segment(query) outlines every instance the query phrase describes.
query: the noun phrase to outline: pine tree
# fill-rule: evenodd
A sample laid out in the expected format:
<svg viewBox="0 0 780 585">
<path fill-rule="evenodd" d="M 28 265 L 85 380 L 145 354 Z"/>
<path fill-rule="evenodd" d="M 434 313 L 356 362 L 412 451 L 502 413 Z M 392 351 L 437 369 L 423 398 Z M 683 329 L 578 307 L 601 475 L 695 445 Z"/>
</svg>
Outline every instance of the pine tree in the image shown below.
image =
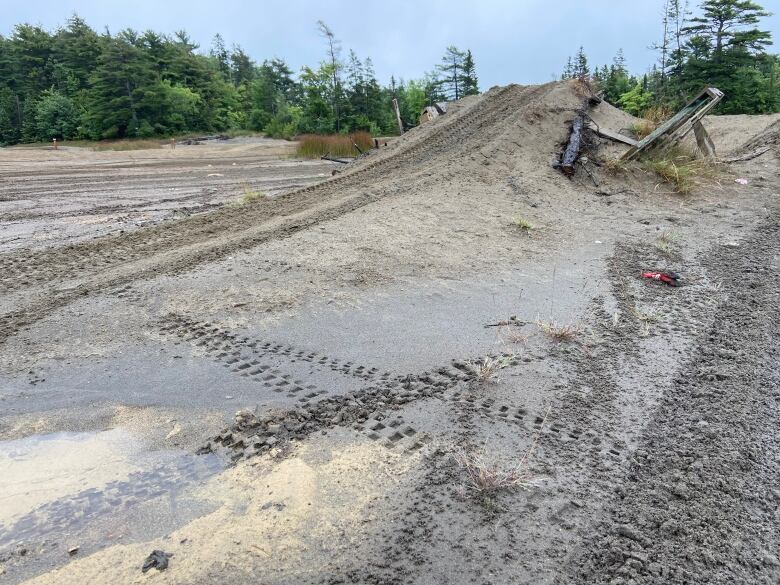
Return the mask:
<svg viewBox="0 0 780 585">
<path fill-rule="evenodd" d="M 689 24 L 681 30 L 687 39 L 685 62 L 679 75 L 682 92 L 690 95 L 698 91 L 705 85 L 712 85 L 722 90 L 727 95 L 719 111 L 726 113 L 744 112 L 755 113 L 767 111 L 768 106 L 759 88 L 764 84 L 763 77 L 757 66 L 765 55 L 765 48 L 771 44 L 771 33 L 757 28 L 762 18 L 770 14 L 752 0 L 705 0 L 701 6 L 701 14 L 690 19 Z"/>
<path fill-rule="evenodd" d="M 582 46 L 581 45 L 575 57 L 574 65 L 572 75 L 574 78 L 586 80 L 590 75 L 590 70 L 587 57 Z"/>
<path fill-rule="evenodd" d="M 466 54 L 453 45 L 446 48 L 445 54 L 442 58 L 441 64 L 437 65 L 437 72 L 441 75 L 440 86 L 443 93 L 450 99 L 458 100 L 463 96 L 465 91 L 464 84 L 464 65 Z"/>
<path fill-rule="evenodd" d="M 568 58 L 561 77 L 562 80 L 572 79 L 574 76 L 574 66 L 571 55 Z"/>
<path fill-rule="evenodd" d="M 463 62 L 463 95 L 479 95 L 478 79 L 472 53 L 470 49 L 468 49 Z"/>
<path fill-rule="evenodd" d="M 250 83 L 255 77 L 255 65 L 252 60 L 239 45 L 234 45 L 233 49 L 230 55 L 230 72 L 233 83 L 237 86 Z"/>
<path fill-rule="evenodd" d="M 211 48 L 209 54 L 215 62 L 220 73 L 225 81 L 229 81 L 231 72 L 230 70 L 229 55 L 223 38 L 221 34 L 217 33 L 213 38 Z"/>
</svg>

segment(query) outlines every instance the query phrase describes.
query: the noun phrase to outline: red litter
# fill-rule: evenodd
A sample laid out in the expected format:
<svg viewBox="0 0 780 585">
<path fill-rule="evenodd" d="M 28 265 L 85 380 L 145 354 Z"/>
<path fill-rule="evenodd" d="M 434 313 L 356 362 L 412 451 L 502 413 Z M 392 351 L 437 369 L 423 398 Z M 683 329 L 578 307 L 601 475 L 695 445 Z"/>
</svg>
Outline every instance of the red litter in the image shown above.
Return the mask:
<svg viewBox="0 0 780 585">
<path fill-rule="evenodd" d="M 662 272 L 648 271 L 642 273 L 642 277 L 648 279 L 659 281 L 664 283 L 670 286 L 676 287 L 680 286 L 680 277 L 677 273 L 671 272 Z"/>
</svg>

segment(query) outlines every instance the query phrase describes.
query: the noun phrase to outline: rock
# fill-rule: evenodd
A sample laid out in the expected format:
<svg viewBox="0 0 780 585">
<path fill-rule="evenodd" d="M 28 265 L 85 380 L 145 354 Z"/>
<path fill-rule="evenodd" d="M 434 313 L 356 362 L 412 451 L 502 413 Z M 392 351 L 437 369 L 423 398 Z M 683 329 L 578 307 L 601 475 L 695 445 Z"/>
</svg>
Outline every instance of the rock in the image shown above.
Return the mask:
<svg viewBox="0 0 780 585">
<path fill-rule="evenodd" d="M 629 525 L 622 525 L 617 528 L 617 532 L 619 535 L 639 543 L 641 544 L 644 542 L 644 538 L 637 532 L 635 528 Z"/>
</svg>

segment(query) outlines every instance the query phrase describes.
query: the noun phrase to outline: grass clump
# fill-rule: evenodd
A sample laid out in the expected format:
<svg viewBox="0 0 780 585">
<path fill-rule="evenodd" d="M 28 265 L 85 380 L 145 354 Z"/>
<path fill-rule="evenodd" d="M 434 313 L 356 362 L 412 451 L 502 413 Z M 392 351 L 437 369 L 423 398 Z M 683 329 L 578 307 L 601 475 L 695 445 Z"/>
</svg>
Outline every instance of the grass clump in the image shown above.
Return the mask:
<svg viewBox="0 0 780 585">
<path fill-rule="evenodd" d="M 518 228 L 523 231 L 528 232 L 534 228 L 534 226 L 529 220 L 522 216 L 517 216 L 512 219 L 512 225 Z"/>
<path fill-rule="evenodd" d="M 667 120 L 673 116 L 675 112 L 669 105 L 661 104 L 651 106 L 644 111 L 643 115 L 643 119 L 656 126 Z"/>
<path fill-rule="evenodd" d="M 603 165 L 608 172 L 612 174 L 618 174 L 626 171 L 628 167 L 626 162 L 619 158 L 607 158 L 603 163 Z"/>
<path fill-rule="evenodd" d="M 536 433 L 530 445 L 516 464 L 511 466 L 504 466 L 482 454 L 459 452 L 454 455 L 454 459 L 465 475 L 465 492 L 482 499 L 483 503 L 491 503 L 490 497 L 498 492 L 519 488 L 527 488 L 530 484 L 532 476 L 529 468 L 531 459 L 537 448 L 544 428 L 550 413 L 550 408 L 548 408 Z"/>
<path fill-rule="evenodd" d="M 327 135 L 307 134 L 299 137 L 296 153 L 299 157 L 308 158 L 317 158 L 329 154 L 336 157 L 353 157 L 359 154 L 355 144 L 363 151 L 373 148 L 374 140 L 369 132 L 357 132 L 346 135 Z"/>
<path fill-rule="evenodd" d="M 691 193 L 701 180 L 716 179 L 719 174 L 719 170 L 715 161 L 698 157 L 690 151 L 680 146 L 674 146 L 669 148 L 650 152 L 640 159 L 640 163 L 644 168 L 653 172 L 663 179 L 665 183 L 672 186 L 673 192 L 684 195 Z"/>
<path fill-rule="evenodd" d="M 676 232 L 665 230 L 656 239 L 655 246 L 660 253 L 668 258 L 674 258 L 678 256 L 679 241 L 680 237 Z"/>
<path fill-rule="evenodd" d="M 243 184 L 243 193 L 241 197 L 237 200 L 232 203 L 233 206 L 237 207 L 250 204 L 254 202 L 265 198 L 266 196 L 263 192 L 252 189 L 248 184 Z"/>
<path fill-rule="evenodd" d="M 661 320 L 661 316 L 658 314 L 650 310 L 642 310 L 634 306 L 631 310 L 634 317 L 640 324 L 640 333 L 643 337 L 649 335 L 650 331 L 650 327 L 652 323 L 655 323 Z"/>
<path fill-rule="evenodd" d="M 488 382 L 494 380 L 500 370 L 509 366 L 514 356 L 510 355 L 505 355 L 497 358 L 487 357 L 472 365 L 475 371 L 476 377 L 479 382 Z"/>
<path fill-rule="evenodd" d="M 651 120 L 641 119 L 631 124 L 630 129 L 633 134 L 640 140 L 644 138 L 650 134 L 655 130 L 656 126 Z"/>
<path fill-rule="evenodd" d="M 555 342 L 558 343 L 574 341 L 582 330 L 580 325 L 573 323 L 565 324 L 559 323 L 553 320 L 545 321 L 537 318 L 536 323 L 538 328 Z"/>
<path fill-rule="evenodd" d="M 502 490 L 527 485 L 530 478 L 527 467 L 519 465 L 506 468 L 493 461 L 489 461 L 484 455 L 459 453 L 454 456 L 456 462 L 464 472 L 466 477 L 466 489 L 474 494 L 487 495 Z"/>
</svg>

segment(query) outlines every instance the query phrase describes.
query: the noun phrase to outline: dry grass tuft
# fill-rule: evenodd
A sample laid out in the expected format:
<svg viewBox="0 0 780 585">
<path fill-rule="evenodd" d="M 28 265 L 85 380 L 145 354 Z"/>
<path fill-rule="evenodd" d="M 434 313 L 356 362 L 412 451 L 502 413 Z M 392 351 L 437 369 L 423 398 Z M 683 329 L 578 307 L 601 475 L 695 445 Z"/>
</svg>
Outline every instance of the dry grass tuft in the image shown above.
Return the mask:
<svg viewBox="0 0 780 585">
<path fill-rule="evenodd" d="M 487 357 L 472 365 L 475 371 L 478 382 L 488 382 L 496 379 L 499 371 L 500 370 L 509 366 L 514 356 L 510 355 L 505 355 L 497 358 Z"/>
<path fill-rule="evenodd" d="M 372 149 L 375 141 L 369 132 L 357 132 L 349 135 L 323 135 L 309 134 L 298 137 L 297 156 L 305 158 L 318 158 L 327 154 L 337 157 L 356 157 L 359 153 L 355 148 L 353 142 L 363 151 Z"/>
<path fill-rule="evenodd" d="M 653 132 L 656 128 L 656 124 L 646 119 L 640 119 L 640 120 L 631 124 L 630 129 L 633 134 L 640 140 L 644 138 Z"/>
<path fill-rule="evenodd" d="M 499 331 L 499 335 L 504 342 L 515 344 L 526 344 L 530 336 L 519 331 L 517 327 L 509 326 L 504 326 Z"/>
<path fill-rule="evenodd" d="M 634 306 L 630 311 L 640 324 L 640 332 L 642 336 L 647 336 L 650 332 L 650 328 L 651 324 L 660 321 L 661 318 L 659 314 L 649 310 L 641 310 Z"/>
<path fill-rule="evenodd" d="M 250 204 L 259 200 L 265 199 L 266 195 L 262 192 L 254 190 L 247 184 L 243 184 L 243 193 L 241 197 L 237 200 L 232 203 L 232 205 L 238 207 Z"/>
<path fill-rule="evenodd" d="M 538 446 L 542 432 L 550 413 L 550 407 L 546 412 L 540 427 L 536 433 L 531 444 L 516 465 L 509 467 L 505 467 L 481 454 L 469 454 L 461 452 L 454 455 L 454 459 L 464 472 L 466 477 L 465 489 L 475 495 L 484 497 L 502 491 L 520 487 L 525 488 L 529 486 L 532 476 L 529 469 L 530 461 Z"/>
<path fill-rule="evenodd" d="M 680 236 L 676 232 L 665 230 L 656 238 L 655 246 L 665 257 L 674 257 L 678 255 L 679 242 Z"/>
<path fill-rule="evenodd" d="M 661 104 L 663 105 L 655 105 L 650 107 L 644 111 L 643 118 L 656 126 L 672 117 L 675 112 L 670 106 Z"/>
<path fill-rule="evenodd" d="M 559 323 L 553 320 L 545 321 L 537 318 L 536 324 L 539 329 L 557 343 L 574 341 L 578 335 L 583 331 L 579 324 L 573 323 L 565 324 Z"/>
<path fill-rule="evenodd" d="M 512 219 L 512 225 L 524 231 L 528 232 L 534 228 L 533 224 L 527 219 L 522 216 L 517 216 Z"/>
<path fill-rule="evenodd" d="M 611 174 L 617 174 L 625 172 L 627 169 L 627 163 L 619 158 L 608 158 L 603 163 L 604 168 Z"/>
<path fill-rule="evenodd" d="M 520 486 L 526 486 L 530 478 L 527 468 L 517 466 L 509 468 L 502 468 L 496 462 L 488 461 L 484 455 L 459 453 L 454 456 L 455 460 L 465 473 L 468 490 L 479 494 L 489 494 L 498 491 Z"/>
<path fill-rule="evenodd" d="M 698 158 L 695 154 L 679 146 L 651 152 L 641 159 L 641 165 L 659 175 L 664 181 L 672 186 L 674 192 L 680 194 L 690 194 L 701 180 L 708 179 L 716 180 L 720 172 L 716 162 L 709 159 Z"/>
</svg>

